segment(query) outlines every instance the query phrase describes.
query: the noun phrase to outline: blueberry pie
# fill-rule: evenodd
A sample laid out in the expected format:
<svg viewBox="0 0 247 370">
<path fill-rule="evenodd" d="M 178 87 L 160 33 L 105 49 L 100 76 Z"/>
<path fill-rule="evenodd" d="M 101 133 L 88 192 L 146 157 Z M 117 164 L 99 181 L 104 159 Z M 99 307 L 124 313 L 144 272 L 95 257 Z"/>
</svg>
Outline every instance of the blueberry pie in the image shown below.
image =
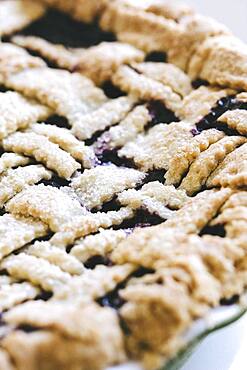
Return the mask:
<svg viewBox="0 0 247 370">
<path fill-rule="evenodd" d="M 0 370 L 94 370 L 117 369 L 119 365 L 133 362 L 145 370 L 168 369 L 171 362 L 186 347 L 191 328 L 208 317 L 213 310 L 237 305 L 246 311 L 247 260 L 247 46 L 235 37 L 226 27 L 211 19 L 197 14 L 188 5 L 170 0 L 1 0 L 0 5 L 0 234 Z"/>
</svg>

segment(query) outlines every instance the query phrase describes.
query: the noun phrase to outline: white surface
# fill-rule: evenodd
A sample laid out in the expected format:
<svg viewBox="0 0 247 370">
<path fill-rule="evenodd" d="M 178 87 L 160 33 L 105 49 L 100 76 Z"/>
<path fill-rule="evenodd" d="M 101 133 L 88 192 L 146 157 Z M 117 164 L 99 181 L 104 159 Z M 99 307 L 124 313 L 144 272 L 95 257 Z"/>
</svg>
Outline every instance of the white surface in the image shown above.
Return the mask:
<svg viewBox="0 0 247 370">
<path fill-rule="evenodd" d="M 234 33 L 234 34 L 240 38 L 247 43 L 247 0 L 183 0 L 191 5 L 202 14 L 214 17 L 214 18 L 228 26 Z"/>
</svg>

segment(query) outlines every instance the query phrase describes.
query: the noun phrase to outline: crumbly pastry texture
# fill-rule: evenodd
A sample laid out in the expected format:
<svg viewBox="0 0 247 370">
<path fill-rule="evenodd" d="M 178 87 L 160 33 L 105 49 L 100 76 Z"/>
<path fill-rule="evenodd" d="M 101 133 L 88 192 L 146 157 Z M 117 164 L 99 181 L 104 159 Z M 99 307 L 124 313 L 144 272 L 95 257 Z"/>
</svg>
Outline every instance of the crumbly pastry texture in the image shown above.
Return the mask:
<svg viewBox="0 0 247 370">
<path fill-rule="evenodd" d="M 198 319 L 205 318 L 212 308 L 239 301 L 247 286 L 247 46 L 232 35 L 227 28 L 216 21 L 198 14 L 186 4 L 169 0 L 36 0 L 2 0 L 0 4 L 0 308 L 0 370 L 101 370 L 130 361 L 139 361 L 146 370 L 156 370 L 173 358 L 185 345 L 185 335 Z"/>
</svg>

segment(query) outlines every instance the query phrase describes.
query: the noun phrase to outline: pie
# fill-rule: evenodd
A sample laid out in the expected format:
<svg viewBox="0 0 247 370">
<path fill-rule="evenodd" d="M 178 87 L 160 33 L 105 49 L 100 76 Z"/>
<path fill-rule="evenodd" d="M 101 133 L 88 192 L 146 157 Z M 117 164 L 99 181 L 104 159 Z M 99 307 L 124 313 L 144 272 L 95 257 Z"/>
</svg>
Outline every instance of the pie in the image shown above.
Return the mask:
<svg viewBox="0 0 247 370">
<path fill-rule="evenodd" d="M 0 4 L 0 133 L 1 146 L 0 167 L 0 306 L 1 310 L 0 343 L 0 370 L 99 370 L 130 361 L 138 361 L 146 369 L 157 369 L 174 357 L 185 346 L 184 335 L 197 319 L 206 317 L 211 308 L 240 302 L 247 284 L 247 47 L 225 27 L 212 19 L 197 14 L 186 4 L 163 0 L 43 0 L 2 0 Z"/>
</svg>

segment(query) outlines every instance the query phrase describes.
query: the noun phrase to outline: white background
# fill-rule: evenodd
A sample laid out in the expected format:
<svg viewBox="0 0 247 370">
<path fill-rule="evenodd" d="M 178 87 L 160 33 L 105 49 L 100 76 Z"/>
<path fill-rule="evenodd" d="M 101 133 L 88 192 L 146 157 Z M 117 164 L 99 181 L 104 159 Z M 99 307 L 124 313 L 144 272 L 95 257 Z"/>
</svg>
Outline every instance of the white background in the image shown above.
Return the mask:
<svg viewBox="0 0 247 370">
<path fill-rule="evenodd" d="M 243 318 L 236 324 L 211 336 L 203 342 L 199 349 L 195 353 L 183 368 L 182 370 L 247 370 L 247 318 Z M 227 25 L 234 33 L 234 34 L 247 43 L 247 0 L 187 0 L 186 2 L 194 6 L 197 10 L 203 14 L 211 16 Z"/>
<path fill-rule="evenodd" d="M 211 16 L 227 25 L 234 33 L 236 36 L 240 37 L 243 41 L 247 42 L 247 0 L 183 0 L 187 3 L 191 5 L 202 14 Z"/>
</svg>

